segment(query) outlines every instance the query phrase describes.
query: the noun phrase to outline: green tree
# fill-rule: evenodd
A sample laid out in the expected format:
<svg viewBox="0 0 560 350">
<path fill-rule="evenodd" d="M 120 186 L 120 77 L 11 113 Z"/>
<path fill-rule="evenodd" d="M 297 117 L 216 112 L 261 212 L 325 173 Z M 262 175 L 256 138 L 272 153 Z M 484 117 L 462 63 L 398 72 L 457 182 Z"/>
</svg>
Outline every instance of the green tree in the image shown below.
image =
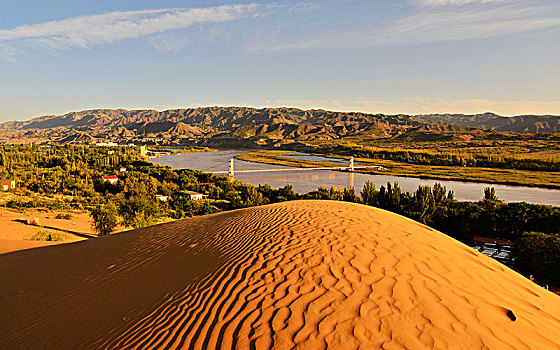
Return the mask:
<svg viewBox="0 0 560 350">
<path fill-rule="evenodd" d="M 524 234 L 517 240 L 513 254 L 515 261 L 515 266 L 517 270 L 526 276 L 533 275 L 536 282 L 551 284 L 556 286 L 560 286 L 560 236 L 556 234 L 546 234 L 538 232 L 529 232 Z"/>
<path fill-rule="evenodd" d="M 435 209 L 435 203 L 433 194 L 430 186 L 419 186 L 414 194 L 412 202 L 413 206 L 413 217 L 417 220 L 425 224 Z M 437 192 L 439 196 L 442 193 Z"/>
<path fill-rule="evenodd" d="M 403 198 L 399 184 L 396 182 L 392 186 L 390 182 L 387 182 L 387 187 L 382 186 L 377 194 L 377 201 L 376 206 L 388 210 L 399 213 L 403 212 L 402 211 L 401 201 Z"/>
<path fill-rule="evenodd" d="M 364 204 L 371 206 L 372 206 L 376 205 L 377 197 L 377 190 L 375 189 L 375 185 L 372 181 L 367 180 L 364 185 L 360 194 L 361 197 Z"/>
<path fill-rule="evenodd" d="M 198 214 L 203 215 L 213 214 L 214 213 L 219 212 L 219 209 L 212 205 L 211 204 L 209 200 L 204 200 L 198 211 Z"/>
<path fill-rule="evenodd" d="M 123 224 L 130 227 L 139 228 L 154 224 L 160 214 L 159 209 L 154 200 L 142 194 L 138 194 L 125 199 L 120 206 L 120 212 L 123 218 Z"/>
<path fill-rule="evenodd" d="M 293 190 L 293 186 L 288 184 L 282 188 L 278 189 L 278 196 L 277 200 L 279 201 L 288 200 L 294 200 L 298 198 L 298 194 Z"/>
<path fill-rule="evenodd" d="M 343 196 L 342 200 L 345 201 L 350 202 L 354 202 L 358 203 L 360 200 L 358 196 L 356 195 L 355 190 L 353 186 L 346 186 L 343 190 Z"/>
<path fill-rule="evenodd" d="M 117 225 L 117 210 L 114 204 L 109 200 L 105 205 L 99 204 L 91 210 L 91 215 L 94 221 L 93 225 L 95 230 L 100 236 L 107 235 L 111 234 L 114 230 Z"/>
<path fill-rule="evenodd" d="M 170 215 L 176 219 L 182 219 L 188 217 L 192 217 L 194 214 L 194 201 L 192 201 L 188 195 L 180 195 L 172 197 L 169 204 L 171 208 L 175 209 L 175 213 Z"/>
<path fill-rule="evenodd" d="M 486 187 L 484 190 L 484 200 L 494 201 L 498 201 L 499 200 L 496 194 L 494 187 Z"/>
<path fill-rule="evenodd" d="M 250 184 L 243 184 L 240 188 L 239 194 L 243 201 L 243 206 L 247 207 L 256 206 L 263 205 L 261 204 L 266 204 L 264 199 L 261 193 L 257 191 L 257 189 L 254 185 Z"/>
</svg>

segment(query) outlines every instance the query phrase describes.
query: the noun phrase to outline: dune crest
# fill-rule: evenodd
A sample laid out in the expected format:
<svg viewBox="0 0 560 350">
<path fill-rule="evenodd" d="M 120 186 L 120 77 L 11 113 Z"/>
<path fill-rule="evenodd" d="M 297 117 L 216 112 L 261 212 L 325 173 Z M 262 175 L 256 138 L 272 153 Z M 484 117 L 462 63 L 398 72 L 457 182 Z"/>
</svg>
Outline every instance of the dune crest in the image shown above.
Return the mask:
<svg viewBox="0 0 560 350">
<path fill-rule="evenodd" d="M 227 212 L 160 225 L 93 240 L 0 255 L 0 348 L 113 348 L 124 349 L 285 348 L 445 349 L 551 349 L 560 345 L 560 299 L 498 263 L 430 228 L 395 214 L 363 205 L 325 201 L 296 201 Z"/>
</svg>

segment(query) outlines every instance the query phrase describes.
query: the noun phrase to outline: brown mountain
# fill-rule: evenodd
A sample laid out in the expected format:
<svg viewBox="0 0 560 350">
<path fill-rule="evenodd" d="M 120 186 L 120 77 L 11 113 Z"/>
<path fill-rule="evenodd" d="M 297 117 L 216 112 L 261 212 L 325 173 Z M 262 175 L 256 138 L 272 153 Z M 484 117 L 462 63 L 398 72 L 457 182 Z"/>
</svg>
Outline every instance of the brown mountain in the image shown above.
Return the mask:
<svg viewBox="0 0 560 350">
<path fill-rule="evenodd" d="M 452 114 L 440 114 L 418 115 L 417 118 L 429 122 L 437 122 L 489 130 L 492 129 L 496 131 L 524 133 L 549 133 L 560 132 L 560 116 L 544 115 L 540 116 L 536 115 L 523 115 L 511 117 L 505 117 L 491 113 L 485 113 L 474 115 Z"/>
<path fill-rule="evenodd" d="M 235 140 L 253 144 L 266 144 L 289 140 L 293 141 L 326 140 L 354 137 L 389 137 L 403 133 L 410 129 L 424 126 L 429 127 L 430 123 L 403 115 L 388 116 L 380 114 L 348 113 L 319 110 L 302 110 L 294 108 L 270 108 L 260 109 L 241 107 L 206 107 L 191 109 L 180 109 L 163 111 L 147 110 L 114 110 L 102 109 L 73 112 L 60 116 L 43 116 L 26 121 L 8 122 L 0 125 L 1 139 L 5 141 L 32 136 L 36 140 L 43 138 L 45 141 L 81 143 L 118 138 L 122 141 L 132 142 L 137 141 L 164 143 L 184 143 L 188 140 L 201 142 L 207 144 L 223 144 L 224 140 Z"/>
<path fill-rule="evenodd" d="M 14 121 L 0 124 L 0 142 L 34 142 L 91 143 L 104 140 L 166 144 L 193 144 L 224 147 L 230 144 L 237 146 L 276 145 L 280 143 L 339 139 L 390 138 L 394 137 L 411 140 L 445 140 L 474 137 L 486 133 L 472 128 L 525 132 L 547 132 L 560 131 L 559 117 L 547 116 L 531 116 L 507 118 L 491 114 L 471 116 L 459 115 L 424 115 L 418 116 L 371 114 L 356 112 L 337 112 L 321 110 L 302 110 L 295 108 L 268 108 L 260 109 L 244 107 L 205 107 L 162 111 L 150 110 L 99 109 L 68 113 L 61 116 L 44 116 L 25 121 Z"/>
</svg>

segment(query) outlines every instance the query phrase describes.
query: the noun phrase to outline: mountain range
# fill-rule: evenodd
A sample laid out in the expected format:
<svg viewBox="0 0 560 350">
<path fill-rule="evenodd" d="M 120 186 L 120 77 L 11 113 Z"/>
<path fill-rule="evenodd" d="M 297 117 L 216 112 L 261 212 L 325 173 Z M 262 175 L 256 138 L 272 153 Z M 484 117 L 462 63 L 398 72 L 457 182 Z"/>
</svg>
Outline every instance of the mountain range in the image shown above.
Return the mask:
<svg viewBox="0 0 560 350">
<path fill-rule="evenodd" d="M 430 122 L 446 123 L 463 126 L 488 130 L 492 129 L 496 131 L 523 133 L 543 133 L 560 132 L 560 116 L 544 115 L 523 115 L 511 117 L 506 117 L 491 113 L 485 113 L 483 114 L 470 115 L 456 114 L 429 114 L 415 116 L 418 118 Z"/>
<path fill-rule="evenodd" d="M 494 132 L 539 133 L 560 132 L 560 116 L 528 116 L 504 117 L 490 113 L 473 115 L 437 114 L 409 116 L 401 115 L 370 114 L 357 112 L 339 112 L 320 110 L 303 110 L 295 108 L 205 107 L 187 109 L 177 109 L 162 111 L 148 110 L 99 109 L 68 113 L 60 116 L 43 116 L 25 121 L 13 121 L 0 124 L 0 142 L 8 143 L 21 142 L 92 143 L 100 141 L 137 142 L 156 144 L 193 144 L 209 146 L 277 146 L 287 143 L 344 139 L 385 139 L 392 138 L 420 140 L 442 139 L 447 140 L 456 138 L 469 139 L 476 137 L 486 138 Z"/>
</svg>

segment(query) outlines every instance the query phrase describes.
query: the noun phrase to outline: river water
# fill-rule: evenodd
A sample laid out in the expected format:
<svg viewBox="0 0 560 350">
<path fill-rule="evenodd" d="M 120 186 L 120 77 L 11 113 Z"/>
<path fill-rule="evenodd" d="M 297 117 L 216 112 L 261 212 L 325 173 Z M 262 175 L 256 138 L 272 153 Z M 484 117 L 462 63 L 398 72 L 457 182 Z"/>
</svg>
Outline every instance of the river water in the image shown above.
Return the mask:
<svg viewBox="0 0 560 350">
<path fill-rule="evenodd" d="M 524 202 L 560 206 L 560 190 L 547 189 L 496 184 L 449 181 L 385 175 L 373 175 L 325 170 L 305 171 L 297 170 L 281 172 L 237 173 L 234 179 L 256 185 L 261 184 L 268 184 L 275 188 L 282 187 L 288 184 L 292 185 L 295 191 L 299 193 L 305 193 L 315 190 L 320 186 L 331 187 L 337 187 L 354 186 L 358 195 L 367 180 L 374 182 L 377 188 L 389 182 L 398 182 L 402 190 L 411 192 L 416 190 L 419 185 L 432 185 L 437 182 L 453 191 L 457 200 L 466 201 L 477 201 L 482 198 L 484 188 L 490 186 L 494 187 L 499 198 L 507 202 Z M 153 163 L 171 166 L 175 169 L 191 168 L 201 170 L 206 172 L 227 171 L 229 166 L 229 160 L 236 155 L 248 151 L 232 150 L 222 150 L 217 152 L 178 154 L 151 159 Z M 234 160 L 234 170 L 265 169 L 291 169 L 288 167 Z M 324 158 L 299 154 L 298 157 L 314 157 L 313 160 L 328 160 Z"/>
</svg>

